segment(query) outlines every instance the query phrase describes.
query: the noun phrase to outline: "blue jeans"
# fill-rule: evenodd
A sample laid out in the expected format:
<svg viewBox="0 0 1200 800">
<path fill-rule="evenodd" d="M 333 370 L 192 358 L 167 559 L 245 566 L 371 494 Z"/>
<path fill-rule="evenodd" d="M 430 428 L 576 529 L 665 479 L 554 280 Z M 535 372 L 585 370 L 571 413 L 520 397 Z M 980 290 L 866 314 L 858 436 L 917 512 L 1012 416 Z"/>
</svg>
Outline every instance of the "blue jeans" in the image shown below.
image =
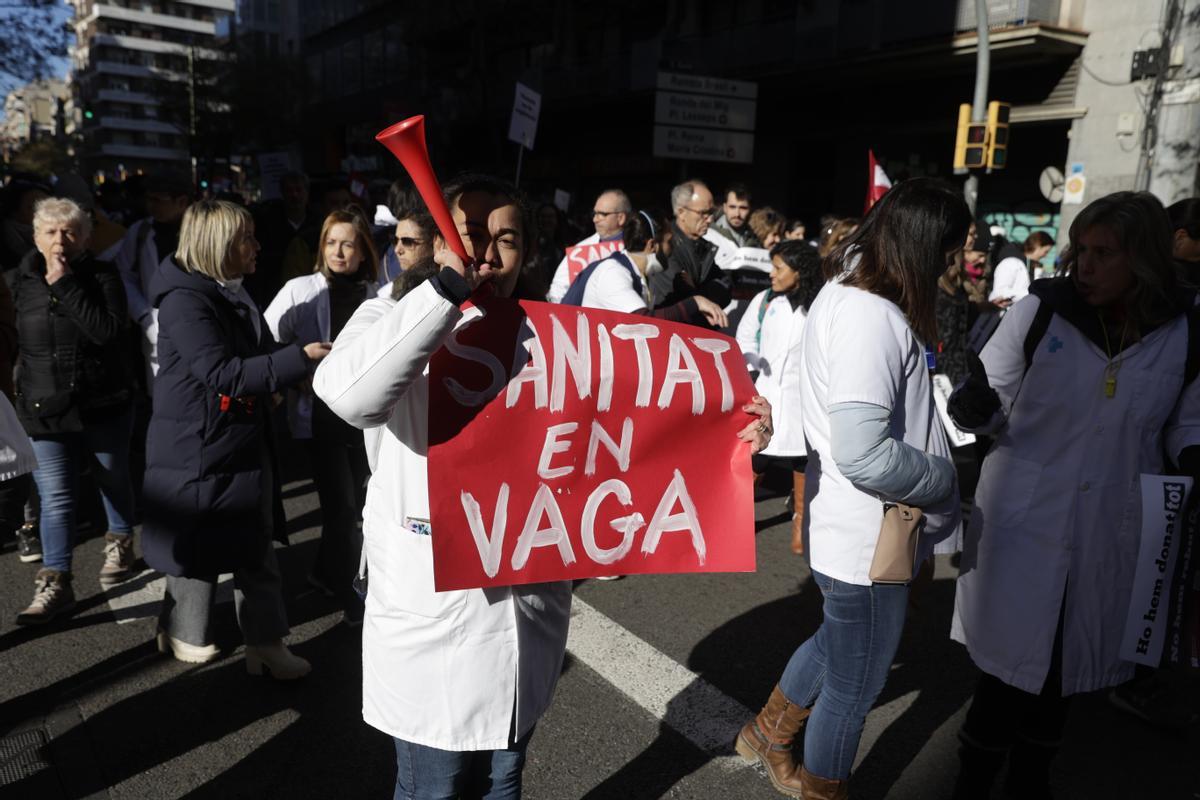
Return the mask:
<svg viewBox="0 0 1200 800">
<path fill-rule="evenodd" d="M 522 739 L 505 749 L 478 751 L 448 751 L 409 742 L 398 738 L 394 739 L 397 756 L 397 776 L 394 800 L 515 800 L 522 795 L 522 774 L 532 728 Z"/>
<path fill-rule="evenodd" d="M 899 585 L 858 585 L 846 583 L 813 571 L 813 579 L 822 593 L 824 619 L 817 632 L 795 651 L 780 680 L 780 687 L 789 701 L 812 709 L 804 735 L 804 766 L 814 775 L 833 780 L 848 779 L 859 744 L 866 715 L 882 691 L 899 644 L 907 610 L 908 586 Z"/>
<path fill-rule="evenodd" d="M 52 570 L 70 572 L 76 524 L 79 479 L 86 454 L 94 456 L 91 471 L 102 497 L 109 531 L 123 536 L 133 532 L 133 495 L 129 472 L 129 451 L 133 420 L 132 412 L 128 411 L 120 416 L 84 425 L 84 431 L 31 438 L 39 466 L 33 473 L 40 499 L 40 529 L 44 566 Z"/>
</svg>

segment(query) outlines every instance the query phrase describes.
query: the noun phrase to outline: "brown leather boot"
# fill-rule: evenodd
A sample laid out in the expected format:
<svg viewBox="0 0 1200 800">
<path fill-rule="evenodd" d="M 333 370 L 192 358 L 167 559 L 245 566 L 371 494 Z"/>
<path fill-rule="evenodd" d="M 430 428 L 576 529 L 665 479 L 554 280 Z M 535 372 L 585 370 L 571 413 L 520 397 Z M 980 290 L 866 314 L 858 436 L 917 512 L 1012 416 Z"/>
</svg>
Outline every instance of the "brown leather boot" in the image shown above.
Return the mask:
<svg viewBox="0 0 1200 800">
<path fill-rule="evenodd" d="M 848 781 L 827 779 L 812 774 L 802 767 L 798 770 L 798 778 L 804 800 L 847 800 L 849 796 L 848 791 Z"/>
<path fill-rule="evenodd" d="M 796 734 L 801 730 L 811 712 L 789 701 L 777 684 L 762 711 L 742 728 L 735 742 L 735 749 L 742 758 L 748 762 L 760 761 L 765 767 L 772 783 L 778 791 L 793 797 L 804 797 L 803 790 L 792 754 L 792 743 Z"/>
<path fill-rule="evenodd" d="M 800 555 L 804 554 L 803 532 L 805 477 L 805 473 L 793 471 L 793 477 L 794 509 L 791 532 L 791 549 L 794 554 Z"/>
</svg>

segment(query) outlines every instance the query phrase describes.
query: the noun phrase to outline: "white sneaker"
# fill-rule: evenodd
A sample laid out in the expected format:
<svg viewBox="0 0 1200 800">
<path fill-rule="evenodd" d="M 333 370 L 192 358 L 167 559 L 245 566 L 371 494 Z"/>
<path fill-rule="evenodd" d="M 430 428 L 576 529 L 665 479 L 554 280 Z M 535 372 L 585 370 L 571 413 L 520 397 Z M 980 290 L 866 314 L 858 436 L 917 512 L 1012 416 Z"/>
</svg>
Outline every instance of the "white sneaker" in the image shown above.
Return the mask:
<svg viewBox="0 0 1200 800">
<path fill-rule="evenodd" d="M 610 575 L 606 576 L 597 576 L 594 580 L 603 581 L 614 581 L 622 579 L 625 576 L 619 575 Z"/>
<path fill-rule="evenodd" d="M 219 650 L 214 644 L 200 645 L 195 645 L 184 642 L 169 636 L 166 632 L 160 629 L 155 636 L 159 652 L 172 655 L 175 659 L 183 662 L 201 664 L 211 662 L 219 656 Z"/>
<path fill-rule="evenodd" d="M 303 677 L 311 671 L 311 666 L 308 661 L 291 653 L 280 639 L 272 643 L 255 646 L 247 645 L 245 649 L 245 660 L 248 673 L 256 676 L 263 675 L 264 666 L 268 674 L 278 680 L 291 680 Z"/>
</svg>

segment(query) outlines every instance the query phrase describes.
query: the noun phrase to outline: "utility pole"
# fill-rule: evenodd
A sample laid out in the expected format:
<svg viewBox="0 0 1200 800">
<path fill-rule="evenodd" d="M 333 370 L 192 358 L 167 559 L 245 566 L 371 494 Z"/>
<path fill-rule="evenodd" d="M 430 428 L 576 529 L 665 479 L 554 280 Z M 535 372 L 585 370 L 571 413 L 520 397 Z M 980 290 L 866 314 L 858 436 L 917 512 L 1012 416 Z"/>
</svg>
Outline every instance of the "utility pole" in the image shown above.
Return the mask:
<svg viewBox="0 0 1200 800">
<path fill-rule="evenodd" d="M 197 184 L 197 160 L 195 154 L 196 120 L 196 92 L 195 69 L 195 45 L 188 47 L 188 93 L 189 111 L 188 134 L 188 150 L 191 172 L 192 184 L 194 188 Z"/>
<path fill-rule="evenodd" d="M 1149 160 L 1147 168 L 1140 171 L 1138 189 L 1148 189 L 1166 205 L 1200 194 L 1200 181 L 1197 164 L 1200 159 L 1200 0 L 1167 0 L 1160 59 L 1161 71 L 1155 80 L 1151 108 L 1158 110 L 1157 119 L 1147 117 L 1146 144 L 1150 149 L 1143 157 Z M 1167 78 L 1174 50 L 1183 51 L 1182 63 L 1171 77 Z"/>
<path fill-rule="evenodd" d="M 981 123 L 986 121 L 990 60 L 987 0 L 975 0 L 977 23 L 977 58 L 974 94 L 972 106 L 972 122 Z M 971 173 L 964 183 L 964 198 L 973 216 L 975 215 L 978 199 L 979 182 L 977 174 Z"/>
</svg>

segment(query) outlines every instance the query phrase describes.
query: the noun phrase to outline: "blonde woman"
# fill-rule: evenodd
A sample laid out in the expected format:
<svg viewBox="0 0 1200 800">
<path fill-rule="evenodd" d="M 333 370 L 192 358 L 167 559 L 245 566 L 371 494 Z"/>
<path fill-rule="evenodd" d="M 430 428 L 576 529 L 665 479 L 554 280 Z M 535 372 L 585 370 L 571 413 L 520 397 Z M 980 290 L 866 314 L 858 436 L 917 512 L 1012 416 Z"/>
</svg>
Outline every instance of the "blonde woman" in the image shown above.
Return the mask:
<svg viewBox="0 0 1200 800">
<path fill-rule="evenodd" d="M 763 248 L 770 250 L 783 239 L 786 225 L 786 218 L 772 207 L 763 207 L 755 210 L 750 216 L 748 224 Z"/>
<path fill-rule="evenodd" d="M 270 423 L 271 395 L 306 378 L 311 363 L 324 357 L 330 345 L 320 342 L 280 347 L 241 282 L 254 271 L 259 248 L 250 214 L 242 207 L 224 201 L 201 201 L 185 212 L 176 255 L 161 264 L 152 284 L 152 303 L 160 310 L 159 365 L 147 442 L 143 538 L 146 563 L 167 574 L 167 591 L 159 619 L 158 647 L 180 660 L 201 664 L 216 658 L 219 652 L 210 639 L 209 622 L 219 572 L 233 572 L 237 617 L 246 642 L 246 665 L 250 674 L 262 674 L 264 667 L 276 679 L 295 679 L 308 673 L 309 663 L 289 652 L 282 640 L 288 631 L 272 537 L 283 538 L 284 521 Z"/>
<path fill-rule="evenodd" d="M 362 605 L 351 586 L 362 544 L 358 523 L 365 500 L 366 483 L 369 473 L 362 432 L 339 419 L 312 391 L 310 381 L 293 386 L 288 393 L 288 420 L 292 436 L 308 446 L 321 509 L 322 527 L 319 547 L 308 581 L 323 594 L 339 597 L 352 619 L 361 618 Z M 360 215 L 339 209 L 326 216 L 320 233 L 315 272 L 287 281 L 263 314 L 274 338 L 282 344 L 310 341 L 333 341 L 362 302 L 375 295 L 377 257 L 366 222 Z"/>
</svg>

